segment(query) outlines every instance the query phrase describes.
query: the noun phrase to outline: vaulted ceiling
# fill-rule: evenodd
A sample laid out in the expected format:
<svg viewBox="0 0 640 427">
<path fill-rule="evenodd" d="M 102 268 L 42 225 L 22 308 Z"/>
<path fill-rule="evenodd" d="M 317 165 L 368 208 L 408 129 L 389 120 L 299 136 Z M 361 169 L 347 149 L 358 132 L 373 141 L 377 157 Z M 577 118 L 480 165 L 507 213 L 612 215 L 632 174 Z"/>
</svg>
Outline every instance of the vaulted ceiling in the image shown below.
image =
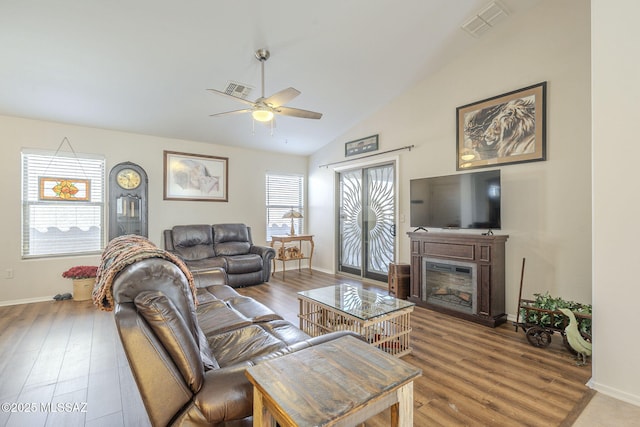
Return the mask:
<svg viewBox="0 0 640 427">
<path fill-rule="evenodd" d="M 295 0 L 239 0 L 233 1 L 191 0 L 184 2 L 165 0 L 98 1 L 58 0 L 5 0 L 0 3 L 0 114 L 152 135 L 306 155 L 327 144 L 454 57 L 475 46 L 478 40 L 461 29 L 461 25 L 487 5 L 487 0 L 403 0 L 399 2 L 384 0 L 331 0 L 314 2 Z M 265 64 L 265 96 L 291 86 L 302 92 L 289 106 L 322 112 L 321 120 L 277 116 L 275 129 L 253 122 L 249 113 L 209 118 L 209 114 L 242 108 L 242 104 L 208 92 L 206 88 L 225 89 L 231 80 L 254 87 L 247 99 L 254 100 L 260 96 L 260 65 L 253 53 L 260 48 L 270 49 L 271 57 Z M 510 15 L 524 13 L 535 1 L 500 0 Z"/>
</svg>

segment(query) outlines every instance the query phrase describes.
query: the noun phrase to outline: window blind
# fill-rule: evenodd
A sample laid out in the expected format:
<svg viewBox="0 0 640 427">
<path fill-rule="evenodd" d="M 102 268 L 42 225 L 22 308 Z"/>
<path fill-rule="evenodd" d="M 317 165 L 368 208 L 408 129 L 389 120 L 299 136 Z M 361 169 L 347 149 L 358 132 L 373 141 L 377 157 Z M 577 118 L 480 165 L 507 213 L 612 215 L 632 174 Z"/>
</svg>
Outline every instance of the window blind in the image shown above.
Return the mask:
<svg viewBox="0 0 640 427">
<path fill-rule="evenodd" d="M 101 157 L 88 155 L 61 153 L 56 154 L 47 152 L 22 151 L 22 256 L 26 258 L 91 253 L 100 252 L 103 246 L 104 192 L 105 160 Z M 48 187 L 46 192 L 42 186 L 46 183 L 49 187 L 52 178 L 54 181 L 64 179 L 86 183 L 89 189 L 82 197 L 65 199 L 57 196 Z"/>
<path fill-rule="evenodd" d="M 302 175 L 280 174 L 268 173 L 266 176 L 266 227 L 267 233 L 266 240 L 271 241 L 271 235 L 284 235 L 289 234 L 291 225 L 291 218 L 282 218 L 285 213 L 292 209 L 300 213 L 305 217 L 304 206 L 304 178 Z M 304 234 L 304 218 L 293 218 L 295 234 Z"/>
</svg>

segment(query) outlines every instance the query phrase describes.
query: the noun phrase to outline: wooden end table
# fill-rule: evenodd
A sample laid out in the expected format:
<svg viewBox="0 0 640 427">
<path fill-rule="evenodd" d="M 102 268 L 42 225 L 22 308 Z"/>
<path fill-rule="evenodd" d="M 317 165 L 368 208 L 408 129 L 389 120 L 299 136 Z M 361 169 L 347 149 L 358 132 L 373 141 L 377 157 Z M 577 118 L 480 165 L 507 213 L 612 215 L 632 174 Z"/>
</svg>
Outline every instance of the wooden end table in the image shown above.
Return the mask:
<svg viewBox="0 0 640 427">
<path fill-rule="evenodd" d="M 311 272 L 313 251 L 314 247 L 313 235 L 272 235 L 270 245 L 273 249 L 275 241 L 280 243 L 280 249 L 284 252 L 286 242 L 287 243 L 294 242 L 298 242 L 299 253 L 302 254 L 302 242 L 307 240 L 310 244 L 310 251 L 308 256 L 301 256 L 297 258 L 286 258 L 278 254 L 280 250 L 276 249 L 276 255 L 273 260 L 273 269 L 272 276 L 274 276 L 276 271 L 276 261 L 282 262 L 282 279 L 285 280 L 285 267 L 287 261 L 298 261 L 298 270 L 300 270 L 301 264 L 301 260 L 308 259 L 308 267 Z"/>
<path fill-rule="evenodd" d="M 346 336 L 258 364 L 247 369 L 246 375 L 254 387 L 254 407 L 253 420 L 254 426 L 271 427 L 278 423 L 281 427 L 306 426 L 352 426 L 362 423 L 387 408 L 391 408 L 391 425 L 406 427 L 413 426 L 413 380 L 421 375 L 421 370 L 368 344 L 353 336 Z"/>
</svg>

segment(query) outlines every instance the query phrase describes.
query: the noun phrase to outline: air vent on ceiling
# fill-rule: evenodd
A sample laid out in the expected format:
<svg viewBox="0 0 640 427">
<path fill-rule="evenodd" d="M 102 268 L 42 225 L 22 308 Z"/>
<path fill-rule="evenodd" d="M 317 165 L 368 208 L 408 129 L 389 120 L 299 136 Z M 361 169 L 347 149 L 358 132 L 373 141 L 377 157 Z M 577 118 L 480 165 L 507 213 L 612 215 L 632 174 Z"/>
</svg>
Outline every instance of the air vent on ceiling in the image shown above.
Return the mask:
<svg viewBox="0 0 640 427">
<path fill-rule="evenodd" d="M 236 82 L 230 81 L 229 82 L 224 92 L 229 95 L 243 99 L 246 99 L 251 92 L 253 88 L 247 85 Z"/>
<path fill-rule="evenodd" d="M 478 37 L 484 33 L 508 16 L 508 13 L 504 7 L 495 2 L 491 2 L 475 15 L 465 22 L 462 26 L 463 29 L 473 36 Z"/>
</svg>

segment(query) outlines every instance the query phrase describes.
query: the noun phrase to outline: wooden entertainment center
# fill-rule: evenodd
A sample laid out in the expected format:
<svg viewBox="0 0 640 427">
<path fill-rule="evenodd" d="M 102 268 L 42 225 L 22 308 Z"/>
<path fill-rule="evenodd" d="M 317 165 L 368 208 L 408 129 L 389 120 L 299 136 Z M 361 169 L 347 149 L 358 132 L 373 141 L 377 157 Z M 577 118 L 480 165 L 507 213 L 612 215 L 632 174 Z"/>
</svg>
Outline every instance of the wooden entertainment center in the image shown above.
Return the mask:
<svg viewBox="0 0 640 427">
<path fill-rule="evenodd" d="M 506 321 L 505 304 L 505 245 L 508 235 L 490 235 L 463 233 L 416 232 L 408 232 L 411 243 L 410 292 L 408 300 L 418 305 L 488 326 L 494 327 Z M 457 285 L 464 281 L 469 289 Z M 445 296 L 442 300 L 433 297 Z M 427 279 L 428 275 L 437 279 Z"/>
</svg>

